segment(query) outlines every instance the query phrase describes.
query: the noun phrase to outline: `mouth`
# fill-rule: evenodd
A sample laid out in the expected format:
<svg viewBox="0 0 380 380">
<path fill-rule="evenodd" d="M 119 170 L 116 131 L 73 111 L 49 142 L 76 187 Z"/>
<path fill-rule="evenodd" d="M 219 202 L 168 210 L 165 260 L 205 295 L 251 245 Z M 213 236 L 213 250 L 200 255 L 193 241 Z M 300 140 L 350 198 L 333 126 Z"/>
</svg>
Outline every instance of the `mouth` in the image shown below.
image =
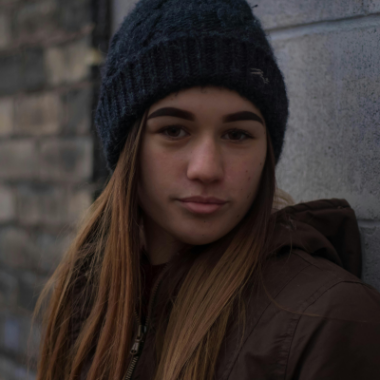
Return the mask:
<svg viewBox="0 0 380 380">
<path fill-rule="evenodd" d="M 179 199 L 180 203 L 184 208 L 193 213 L 198 214 L 210 214 L 215 212 L 223 207 L 227 202 L 217 198 L 192 197 L 190 198 Z"/>
<path fill-rule="evenodd" d="M 205 203 L 210 204 L 208 203 L 215 204 L 223 204 L 227 202 L 223 200 L 215 197 L 210 197 L 196 196 L 192 196 L 194 197 L 189 197 L 180 199 L 180 201 L 186 202 Z"/>
</svg>

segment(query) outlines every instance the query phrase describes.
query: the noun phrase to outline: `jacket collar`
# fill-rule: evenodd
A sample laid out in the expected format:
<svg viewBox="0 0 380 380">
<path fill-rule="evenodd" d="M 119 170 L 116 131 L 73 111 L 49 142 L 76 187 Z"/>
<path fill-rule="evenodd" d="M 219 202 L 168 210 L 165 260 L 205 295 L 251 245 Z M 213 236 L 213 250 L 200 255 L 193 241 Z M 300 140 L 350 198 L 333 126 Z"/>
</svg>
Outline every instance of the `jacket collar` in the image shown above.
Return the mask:
<svg viewBox="0 0 380 380">
<path fill-rule="evenodd" d="M 360 234 L 356 217 L 354 211 L 346 200 L 342 199 L 323 199 L 302 203 L 292 206 L 288 206 L 276 212 L 277 221 L 271 246 L 273 252 L 278 252 L 284 249 L 288 251 L 290 247 L 302 249 L 311 255 L 324 257 L 345 269 L 360 278 L 361 274 L 362 253 L 361 249 Z"/>
</svg>

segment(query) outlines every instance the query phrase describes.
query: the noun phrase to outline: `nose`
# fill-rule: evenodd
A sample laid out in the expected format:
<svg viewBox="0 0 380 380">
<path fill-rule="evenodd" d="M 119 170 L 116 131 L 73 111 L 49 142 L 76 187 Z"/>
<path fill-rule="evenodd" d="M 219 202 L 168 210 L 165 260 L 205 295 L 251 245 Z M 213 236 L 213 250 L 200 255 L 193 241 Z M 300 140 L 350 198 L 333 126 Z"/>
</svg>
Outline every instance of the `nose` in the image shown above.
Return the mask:
<svg viewBox="0 0 380 380">
<path fill-rule="evenodd" d="M 210 137 L 196 143 L 190 153 L 189 160 L 188 158 L 187 177 L 191 180 L 198 180 L 205 183 L 209 183 L 222 180 L 224 173 L 222 153 L 219 147 L 212 137 Z"/>
</svg>

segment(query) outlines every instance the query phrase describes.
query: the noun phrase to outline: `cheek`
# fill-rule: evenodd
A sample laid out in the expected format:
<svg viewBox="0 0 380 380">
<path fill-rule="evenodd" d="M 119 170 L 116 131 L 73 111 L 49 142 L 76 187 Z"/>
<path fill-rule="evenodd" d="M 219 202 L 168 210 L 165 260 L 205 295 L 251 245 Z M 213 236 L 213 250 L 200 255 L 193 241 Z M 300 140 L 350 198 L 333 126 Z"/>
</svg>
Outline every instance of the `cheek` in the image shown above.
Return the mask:
<svg viewBox="0 0 380 380">
<path fill-rule="evenodd" d="M 250 160 L 246 160 L 241 164 L 235 167 L 236 168 L 231 167 L 229 171 L 229 181 L 236 198 L 245 203 L 253 200 L 256 194 L 259 185 L 264 164 L 264 159 L 262 159 L 257 162 Z"/>
<path fill-rule="evenodd" d="M 143 195 L 149 195 L 150 198 L 156 198 L 158 199 L 167 193 L 173 183 L 174 177 L 177 169 L 175 164 L 175 160 L 169 155 L 164 153 L 153 146 L 148 144 L 143 144 L 140 156 L 140 187 Z"/>
</svg>

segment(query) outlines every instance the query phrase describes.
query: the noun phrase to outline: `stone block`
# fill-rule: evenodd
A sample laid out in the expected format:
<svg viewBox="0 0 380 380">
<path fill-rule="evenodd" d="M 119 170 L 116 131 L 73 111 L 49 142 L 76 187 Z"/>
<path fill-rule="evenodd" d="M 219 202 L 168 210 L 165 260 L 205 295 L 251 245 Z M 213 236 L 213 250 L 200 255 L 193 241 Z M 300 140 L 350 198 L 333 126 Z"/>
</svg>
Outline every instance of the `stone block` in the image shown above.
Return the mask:
<svg viewBox="0 0 380 380">
<path fill-rule="evenodd" d="M 39 334 L 31 334 L 31 316 L 7 312 L 0 312 L 0 349 L 11 354 L 21 355 L 25 357 L 28 354 L 36 355 L 34 351 L 37 349 L 37 343 L 40 337 Z"/>
<path fill-rule="evenodd" d="M 42 273 L 51 274 L 56 268 L 62 259 L 63 256 L 66 252 L 74 239 L 74 233 L 66 231 L 59 234 L 53 234 L 45 232 L 39 233 L 36 237 L 36 245 L 38 248 L 38 270 Z"/>
<path fill-rule="evenodd" d="M 46 0 L 47 1 L 29 2 L 25 3 L 22 7 L 20 7 L 14 17 L 15 31 L 16 37 L 19 43 L 26 43 L 35 42 L 48 39 L 55 33 L 57 32 L 57 21 L 58 9 L 56 1 Z"/>
<path fill-rule="evenodd" d="M 4 310 L 6 308 L 10 308 L 14 307 L 17 299 L 18 282 L 16 277 L 10 274 L 3 270 L 1 270 L 0 273 L 0 309 Z"/>
<path fill-rule="evenodd" d="M 0 141 L 0 178 L 7 179 L 28 179 L 37 178 L 39 171 L 38 152 L 35 145 L 35 142 L 27 139 L 22 139 L 18 140 L 10 140 Z"/>
<path fill-rule="evenodd" d="M 65 82 L 68 75 L 66 67 L 66 64 L 64 56 L 64 50 L 62 47 L 58 47 L 54 46 L 55 47 L 48 48 L 45 52 L 44 61 L 45 59 L 45 65 L 47 68 L 48 78 L 48 82 L 54 85 L 56 85 L 62 82 Z"/>
<path fill-rule="evenodd" d="M 58 233 L 50 233 L 43 230 L 35 232 L 34 234 L 26 229 L 18 227 L 9 227 L 0 229 L 0 268 L 5 268 L 6 272 L 15 271 L 33 271 L 43 277 L 52 273 L 61 260 L 63 255 L 67 250 L 74 238 L 74 233 L 68 229 L 63 229 Z"/>
<path fill-rule="evenodd" d="M 0 368 L 1 380 L 14 380 L 15 378 L 14 373 L 15 375 L 16 367 L 16 363 L 6 358 L 1 356 L 0 359 Z"/>
<path fill-rule="evenodd" d="M 20 223 L 24 225 L 30 225 L 39 224 L 41 221 L 41 214 L 39 198 L 34 189 L 27 186 L 20 186 L 15 189 L 17 202 L 17 218 Z"/>
<path fill-rule="evenodd" d="M 91 137 L 80 137 L 82 138 L 68 139 L 53 139 L 47 140 L 41 143 L 41 177 L 44 179 L 57 180 L 74 181 L 89 180 L 92 174 L 93 150 L 93 143 Z"/>
<path fill-rule="evenodd" d="M 90 71 L 88 60 L 88 54 L 90 50 L 91 44 L 90 38 L 86 37 L 72 43 L 66 45 L 65 50 L 65 55 L 67 66 L 68 72 L 66 77 L 68 82 L 76 82 L 89 77 Z"/>
<path fill-rule="evenodd" d="M 79 190 L 73 192 L 69 194 L 68 205 L 68 212 L 67 219 L 70 224 L 74 225 L 80 223 L 84 215 L 91 205 L 93 201 L 92 192 L 88 190 Z"/>
<path fill-rule="evenodd" d="M 24 366 L 20 365 L 19 364 L 16 368 L 15 372 L 17 380 L 36 380 L 36 373 L 30 370 L 30 368 L 25 368 Z M 36 349 L 36 352 L 38 352 L 38 349 Z"/>
<path fill-rule="evenodd" d="M 70 90 L 62 95 L 61 99 L 63 106 L 62 130 L 65 135 L 80 135 L 89 133 L 91 125 L 92 105 L 92 96 L 93 94 L 92 87 L 86 87 L 84 88 Z"/>
<path fill-rule="evenodd" d="M 44 59 L 44 50 L 41 48 L 33 48 L 29 49 L 23 49 L 23 83 L 24 89 L 33 90 L 42 88 L 45 84 L 47 75 L 46 75 Z"/>
<path fill-rule="evenodd" d="M 380 12 L 380 2 L 377 0 L 363 0 L 365 9 L 368 13 L 376 13 Z"/>
<path fill-rule="evenodd" d="M 351 21 L 334 27 L 321 25 L 310 30 L 292 32 L 291 30 L 272 34 L 272 38 L 279 64 L 285 76 L 290 102 L 290 113 L 283 154 L 276 171 L 280 187 L 287 191 L 298 201 L 305 201 L 323 198 L 344 198 L 351 204 L 360 219 L 378 219 L 380 212 L 380 152 L 379 113 L 380 85 L 379 67 L 380 57 L 380 30 L 377 23 L 370 18 L 364 18 Z"/>
<path fill-rule="evenodd" d="M 54 187 L 49 187 L 44 192 L 39 194 L 40 204 L 40 208 L 41 222 L 46 225 L 57 225 L 66 223 L 67 205 L 67 198 L 65 192 L 62 188 Z"/>
<path fill-rule="evenodd" d="M 0 223 L 3 222 L 8 222 L 14 219 L 15 217 L 15 197 L 14 193 L 10 187 L 6 186 L 0 185 Z"/>
<path fill-rule="evenodd" d="M 25 366 L 19 364 L 5 357 L 0 357 L 0 368 L 1 380 L 36 380 L 36 374 Z M 15 0 L 8 0 L 11 1 L 17 1 Z"/>
<path fill-rule="evenodd" d="M 36 302 L 43 288 L 47 281 L 47 278 L 39 276 L 32 272 L 24 272 L 19 276 L 19 280 L 18 297 L 17 301 L 18 306 L 26 310 L 32 313 L 36 305 Z"/>
<path fill-rule="evenodd" d="M 76 224 L 83 214 L 90 206 L 92 202 L 92 195 L 89 190 L 81 189 L 77 190 L 71 189 L 66 189 L 61 186 L 39 185 L 20 185 L 16 188 L 15 192 L 17 199 L 17 213 L 18 221 L 23 225 L 34 225 L 63 226 L 72 225 Z"/>
<path fill-rule="evenodd" d="M 0 96 L 5 95 L 11 94 L 19 91 L 23 88 L 24 82 L 22 73 L 23 71 L 23 66 L 22 55 L 19 51 L 17 53 L 0 56 Z"/>
<path fill-rule="evenodd" d="M 7 267 L 17 269 L 28 269 L 36 267 L 37 247 L 30 233 L 24 229 L 16 227 L 8 227 L 0 229 L 0 260 L 1 268 Z"/>
<path fill-rule="evenodd" d="M 14 53 L 7 54 L 0 57 L 0 96 L 13 94 L 22 90 L 34 90 L 43 86 L 45 82 L 46 76 L 45 71 L 43 50 L 40 48 L 31 48 L 29 49 L 18 50 Z"/>
<path fill-rule="evenodd" d="M 6 48 L 10 45 L 11 41 L 11 22 L 10 24 L 11 19 L 9 14 L 5 12 L 1 12 L 0 15 L 0 49 L 2 49 Z"/>
<path fill-rule="evenodd" d="M 44 93 L 40 94 L 36 94 L 28 96 L 21 96 L 16 99 L 15 106 L 15 132 L 25 135 L 42 135 L 55 134 L 59 131 L 60 119 L 60 101 L 59 96 L 55 93 Z"/>
<path fill-rule="evenodd" d="M 380 249 L 379 251 L 380 243 L 380 222 L 369 222 L 359 221 L 359 225 L 361 233 L 363 256 L 363 260 L 362 277 L 363 281 L 373 286 L 380 291 Z"/>
<path fill-rule="evenodd" d="M 362 1 L 358 0 L 346 1 L 340 1 L 322 0 L 318 1 L 312 0 L 289 0 L 285 1 L 271 0 L 249 0 L 250 6 L 259 5 L 253 9 L 254 13 L 260 20 L 265 29 L 274 29 L 298 25 L 302 25 L 307 24 L 331 20 L 342 19 L 355 16 L 363 15 L 365 12 L 363 8 Z"/>
<path fill-rule="evenodd" d="M 88 78 L 90 73 L 88 61 L 88 54 L 90 50 L 91 42 L 87 37 L 68 44 L 47 49 L 45 53 L 45 64 L 47 68 L 49 83 L 56 85 L 62 83 L 73 83 Z"/>
<path fill-rule="evenodd" d="M 57 225 L 65 223 L 67 210 L 67 203 L 65 191 L 61 187 L 57 187 L 45 185 L 35 185 L 31 186 L 23 185 L 16 188 L 17 202 L 17 213 L 19 222 L 28 225 L 42 224 L 53 225 Z"/>
<path fill-rule="evenodd" d="M 58 15 L 59 19 L 59 23 L 62 29 L 70 32 L 75 31 L 81 29 L 85 25 L 91 23 L 92 19 L 91 10 L 92 10 L 91 1 L 89 0 L 59 0 L 57 1 L 60 11 Z"/>
<path fill-rule="evenodd" d="M 0 6 L 4 7 L 18 5 L 16 4 L 20 2 L 23 0 L 0 0 Z"/>
<path fill-rule="evenodd" d="M 16 352 L 20 347 L 20 339 L 21 331 L 18 321 L 11 319 L 11 315 L 7 313 L 0 313 L 0 335 L 1 339 L 0 340 L 1 348 L 9 352 Z"/>
<path fill-rule="evenodd" d="M 5 98 L 0 98 L 0 137 L 5 137 L 11 135 L 13 130 L 13 120 L 14 110 L 13 99 L 4 97 Z"/>
</svg>

